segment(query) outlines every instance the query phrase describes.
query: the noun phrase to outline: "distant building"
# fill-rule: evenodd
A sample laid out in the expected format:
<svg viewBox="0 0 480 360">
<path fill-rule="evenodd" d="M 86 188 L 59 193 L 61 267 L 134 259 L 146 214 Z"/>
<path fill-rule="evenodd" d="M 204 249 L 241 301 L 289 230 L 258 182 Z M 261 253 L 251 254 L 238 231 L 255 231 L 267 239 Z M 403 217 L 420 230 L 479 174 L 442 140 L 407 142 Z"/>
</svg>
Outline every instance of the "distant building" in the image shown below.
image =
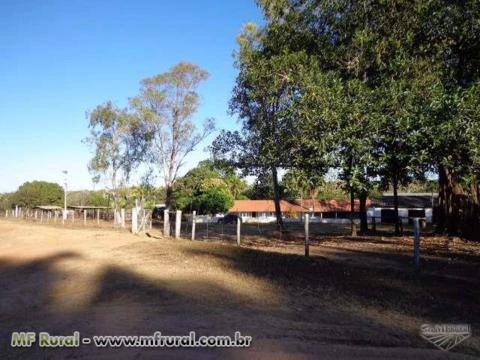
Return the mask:
<svg viewBox="0 0 480 360">
<path fill-rule="evenodd" d="M 234 205 L 230 208 L 228 212 L 238 215 L 242 220 L 244 222 L 272 222 L 276 221 L 275 208 L 274 200 L 235 200 Z M 280 208 L 284 219 L 293 221 L 297 221 L 301 220 L 306 209 L 282 199 L 280 202 Z"/>
<path fill-rule="evenodd" d="M 424 218 L 427 223 L 432 223 L 433 217 L 433 210 L 438 204 L 438 194 L 432 193 L 398 193 L 398 202 L 399 216 L 402 222 L 403 223 L 407 223 L 414 217 Z M 375 217 L 376 220 L 385 223 L 394 223 L 395 219 L 394 212 L 394 196 L 390 193 L 386 193 L 380 198 L 373 199 L 370 207 L 368 210 L 368 217 L 370 218 Z"/>
<path fill-rule="evenodd" d="M 350 201 L 346 200 L 322 200 L 300 199 L 291 202 L 286 200 L 280 200 L 280 206 L 282 217 L 285 221 L 298 222 L 302 221 L 306 213 L 310 214 L 312 222 L 339 223 L 345 223 L 350 221 Z M 236 200 L 228 212 L 238 215 L 245 222 L 275 222 L 276 220 L 274 200 Z M 355 200 L 354 217 L 359 219 L 359 201 Z M 371 200 L 367 199 L 366 207 L 370 206 Z"/>
<path fill-rule="evenodd" d="M 326 200 L 298 199 L 293 202 L 300 206 L 316 218 L 327 219 L 350 219 L 351 211 L 351 205 L 350 200 L 340 200 L 334 199 Z M 358 219 L 360 210 L 360 203 L 357 198 L 354 202 L 354 217 Z M 371 199 L 366 199 L 366 209 L 371 205 Z"/>
</svg>

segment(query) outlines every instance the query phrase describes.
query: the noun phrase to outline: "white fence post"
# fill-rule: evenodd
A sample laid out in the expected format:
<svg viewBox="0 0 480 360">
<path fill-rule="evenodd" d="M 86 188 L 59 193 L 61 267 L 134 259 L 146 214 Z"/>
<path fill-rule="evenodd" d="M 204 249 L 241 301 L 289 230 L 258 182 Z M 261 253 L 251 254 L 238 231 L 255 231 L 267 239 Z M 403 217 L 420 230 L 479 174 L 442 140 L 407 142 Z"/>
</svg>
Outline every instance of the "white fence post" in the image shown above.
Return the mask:
<svg viewBox="0 0 480 360">
<path fill-rule="evenodd" d="M 132 233 L 136 234 L 138 231 L 138 223 L 137 208 L 135 207 L 136 208 L 132 208 Z"/>
<path fill-rule="evenodd" d="M 181 210 L 177 210 L 176 212 L 175 227 L 175 237 L 176 239 L 180 238 L 181 224 L 181 216 L 182 212 Z"/>
<path fill-rule="evenodd" d="M 87 211 L 85 208 L 83 212 L 84 212 L 84 224 L 86 227 L 87 221 Z"/>
<path fill-rule="evenodd" d="M 170 231 L 169 216 L 169 212 L 168 210 L 164 210 L 164 236 L 168 238 L 170 235 Z"/>
<path fill-rule="evenodd" d="M 419 218 L 414 218 L 414 263 L 416 268 L 419 268 L 420 264 L 420 229 Z"/>
<path fill-rule="evenodd" d="M 194 210 L 192 214 L 192 234 L 191 239 L 192 241 L 195 240 L 195 233 L 196 217 L 196 211 Z"/>
<path fill-rule="evenodd" d="M 237 218 L 237 246 L 240 246 L 241 244 L 241 220 L 239 215 Z"/>
<path fill-rule="evenodd" d="M 124 229 L 125 227 L 125 210 L 123 207 L 121 210 L 121 225 Z"/>
<path fill-rule="evenodd" d="M 307 212 L 305 215 L 304 227 L 305 225 L 305 256 L 308 257 L 309 255 L 309 215 Z"/>
<path fill-rule="evenodd" d="M 97 209 L 96 211 L 97 221 L 97 225 L 101 224 L 100 223 L 100 209 Z"/>
</svg>

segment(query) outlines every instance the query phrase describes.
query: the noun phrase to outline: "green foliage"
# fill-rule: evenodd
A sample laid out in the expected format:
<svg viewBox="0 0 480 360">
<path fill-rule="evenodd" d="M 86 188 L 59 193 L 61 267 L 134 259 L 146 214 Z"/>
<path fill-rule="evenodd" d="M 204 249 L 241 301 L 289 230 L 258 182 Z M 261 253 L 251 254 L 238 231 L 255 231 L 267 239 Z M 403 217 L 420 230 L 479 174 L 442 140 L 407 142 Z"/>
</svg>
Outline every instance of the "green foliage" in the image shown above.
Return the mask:
<svg viewBox="0 0 480 360">
<path fill-rule="evenodd" d="M 194 199 L 193 204 L 193 208 L 196 209 L 199 214 L 209 214 L 213 215 L 219 213 L 223 213 L 233 206 L 234 201 L 232 195 L 223 187 L 213 186 L 206 189 L 201 195 Z"/>
<path fill-rule="evenodd" d="M 422 179 L 427 171 L 442 171 L 441 182 L 447 179 L 450 183 L 443 187 L 446 211 L 451 213 L 452 205 L 447 204 L 453 191 L 471 196 L 477 207 L 480 200 L 476 184 L 478 176 L 480 146 L 478 140 L 480 124 L 479 108 L 480 70 L 480 3 L 475 0 L 457 2 L 431 1 L 373 1 L 257 0 L 268 21 L 262 30 L 249 25 L 250 36 L 243 36 L 240 51 L 250 43 L 256 44 L 247 54 L 256 54 L 262 59 L 259 63 L 281 57 L 275 72 L 286 76 L 291 87 L 296 89 L 293 96 L 282 97 L 282 104 L 288 104 L 289 114 L 302 114 L 291 128 L 302 146 L 298 158 L 303 159 L 301 167 L 317 168 L 312 164 L 333 154 L 333 165 L 338 167 L 346 188 L 363 196 L 374 188 L 373 179 L 379 178 L 384 188 L 406 186 L 416 178 Z M 301 54 L 305 62 L 299 61 L 299 70 L 294 76 L 289 73 L 288 58 L 293 54 Z M 320 136 L 315 132 L 319 129 L 335 129 L 333 138 Z M 264 77 L 263 88 L 275 87 L 276 79 Z M 278 143 L 285 144 L 296 153 L 286 135 Z M 314 74 L 301 70 L 304 63 L 315 70 Z M 286 124 L 287 113 L 281 113 L 282 124 Z M 245 110 L 256 103 L 247 99 Z"/>
<path fill-rule="evenodd" d="M 320 187 L 324 181 L 323 178 L 323 174 L 320 174 L 313 171 L 302 170 L 296 169 L 291 169 L 283 176 L 282 180 L 282 184 L 285 189 L 285 197 L 292 199 L 308 198 L 313 199 L 317 197 Z"/>
<path fill-rule="evenodd" d="M 14 205 L 13 197 L 14 193 L 1 193 L 0 196 L 0 209 L 9 209 L 13 207 Z"/>
<path fill-rule="evenodd" d="M 13 195 L 12 193 L 11 201 L 14 205 L 18 205 L 22 207 L 31 208 L 43 205 L 55 205 L 60 206 L 63 204 L 64 192 L 63 188 L 59 184 L 43 181 L 34 181 L 23 183 Z"/>
<path fill-rule="evenodd" d="M 95 191 L 84 190 L 80 191 L 69 191 L 67 195 L 67 204 L 75 206 L 103 206 L 110 207 L 110 200 L 108 195 L 105 191 L 99 190 L 101 191 Z"/>
<path fill-rule="evenodd" d="M 120 189 L 126 185 L 129 179 L 130 174 L 140 163 L 144 159 L 146 148 L 150 138 L 148 130 L 138 117 L 124 109 L 120 109 L 116 107 L 110 102 L 106 102 L 105 104 L 97 106 L 93 111 L 87 114 L 89 119 L 90 137 L 84 140 L 93 147 L 94 153 L 88 167 L 93 176 L 94 182 L 104 181 L 113 198 L 114 207 L 117 208 L 120 197 Z"/>
<path fill-rule="evenodd" d="M 419 193 L 438 193 L 439 189 L 437 180 L 415 180 L 410 183 L 404 186 L 400 186 L 399 189 L 400 192 Z M 393 191 L 393 189 L 389 187 L 388 191 Z"/>
<path fill-rule="evenodd" d="M 317 194 L 317 198 L 322 200 L 339 199 L 345 200 L 349 199 L 349 194 L 345 190 L 346 187 L 343 181 L 325 181 L 319 188 Z"/>
<path fill-rule="evenodd" d="M 178 179 L 174 186 L 172 207 L 188 212 L 195 210 L 199 213 L 210 213 L 210 214 L 227 211 L 233 204 L 233 200 L 241 197 L 247 186 L 245 181 L 236 175 L 233 169 L 223 166 L 219 168 L 216 164 L 209 160 L 199 162 L 197 167 L 192 169 L 184 176 Z"/>
<path fill-rule="evenodd" d="M 271 172 L 259 172 L 256 177 L 255 181 L 248 188 L 245 193 L 246 197 L 253 200 L 269 199 L 273 199 L 274 197 L 273 181 Z M 282 197 L 284 196 L 284 186 L 281 184 L 279 184 L 279 196 Z"/>
</svg>

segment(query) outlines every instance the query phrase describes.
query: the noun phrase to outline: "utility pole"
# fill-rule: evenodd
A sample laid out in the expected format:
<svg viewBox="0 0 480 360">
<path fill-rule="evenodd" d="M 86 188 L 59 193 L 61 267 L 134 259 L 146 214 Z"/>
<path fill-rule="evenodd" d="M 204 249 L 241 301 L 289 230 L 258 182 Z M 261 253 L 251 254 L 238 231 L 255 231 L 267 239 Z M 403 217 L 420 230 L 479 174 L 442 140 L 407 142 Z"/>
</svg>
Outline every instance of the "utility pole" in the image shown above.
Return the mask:
<svg viewBox="0 0 480 360">
<path fill-rule="evenodd" d="M 67 220 L 67 183 L 68 177 L 67 179 L 68 173 L 68 171 L 67 170 L 63 170 L 62 172 L 65 176 L 64 181 L 64 206 L 63 219 L 64 221 Z"/>
</svg>

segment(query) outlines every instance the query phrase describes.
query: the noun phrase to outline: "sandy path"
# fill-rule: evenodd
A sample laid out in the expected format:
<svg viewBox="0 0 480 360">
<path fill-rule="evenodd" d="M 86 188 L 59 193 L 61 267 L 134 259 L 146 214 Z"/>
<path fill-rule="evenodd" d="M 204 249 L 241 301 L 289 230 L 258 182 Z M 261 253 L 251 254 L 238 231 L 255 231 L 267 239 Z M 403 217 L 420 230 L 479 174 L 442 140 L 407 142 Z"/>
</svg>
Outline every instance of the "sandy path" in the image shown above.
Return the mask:
<svg viewBox="0 0 480 360">
<path fill-rule="evenodd" d="M 0 332 L 0 351 L 2 359 L 110 359 L 157 359 L 160 355 L 169 358 L 239 358 L 306 359 L 319 357 L 337 359 L 378 358 L 455 359 L 466 358 L 464 354 L 442 353 L 408 334 L 416 320 L 394 312 L 389 315 L 399 317 L 401 324 L 395 325 L 388 319 L 381 320 L 377 312 L 357 314 L 350 309 L 330 304 L 313 293 L 301 292 L 234 265 L 230 256 L 237 256 L 241 250 L 208 243 L 164 240 L 134 236 L 127 233 L 103 230 L 73 230 L 0 221 L 0 320 L 2 324 Z M 251 349 L 101 349 L 86 345 L 73 349 L 47 349 L 34 346 L 29 349 L 14 349 L 9 346 L 11 331 L 45 331 L 59 335 L 68 335 L 77 330 L 84 336 L 103 335 L 149 335 L 156 331 L 166 334 L 185 335 L 192 329 L 201 335 L 232 335 L 237 330 L 254 338 Z"/>
</svg>

